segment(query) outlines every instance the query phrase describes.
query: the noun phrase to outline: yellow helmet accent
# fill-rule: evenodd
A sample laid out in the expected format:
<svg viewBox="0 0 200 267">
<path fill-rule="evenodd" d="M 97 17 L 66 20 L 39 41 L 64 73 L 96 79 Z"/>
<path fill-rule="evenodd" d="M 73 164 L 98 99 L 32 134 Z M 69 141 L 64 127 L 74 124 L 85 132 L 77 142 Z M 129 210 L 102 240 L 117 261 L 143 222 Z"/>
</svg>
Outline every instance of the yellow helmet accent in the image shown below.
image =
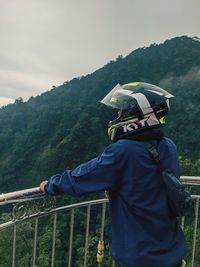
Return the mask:
<svg viewBox="0 0 200 267">
<path fill-rule="evenodd" d="M 165 123 L 165 117 L 163 117 L 159 119 L 160 123 L 163 124 Z"/>
<path fill-rule="evenodd" d="M 127 84 L 127 85 L 132 86 L 137 86 L 141 83 L 139 82 L 135 82 L 131 83 Z"/>
<path fill-rule="evenodd" d="M 108 136 L 112 135 L 111 134 L 111 127 L 109 127 L 108 130 Z"/>
<path fill-rule="evenodd" d="M 118 100 L 114 97 L 112 97 L 110 101 L 111 102 L 112 102 L 116 103 L 117 101 Z"/>
</svg>

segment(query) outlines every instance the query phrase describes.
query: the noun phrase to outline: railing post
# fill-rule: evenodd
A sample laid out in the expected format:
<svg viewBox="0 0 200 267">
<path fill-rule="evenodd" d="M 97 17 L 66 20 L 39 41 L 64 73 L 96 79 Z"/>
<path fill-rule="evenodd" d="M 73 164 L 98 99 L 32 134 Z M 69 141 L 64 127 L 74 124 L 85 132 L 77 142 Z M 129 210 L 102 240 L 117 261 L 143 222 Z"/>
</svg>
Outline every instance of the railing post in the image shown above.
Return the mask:
<svg viewBox="0 0 200 267">
<path fill-rule="evenodd" d="M 195 254 L 196 244 L 197 231 L 198 221 L 199 204 L 199 199 L 196 199 L 195 214 L 194 229 L 193 241 L 192 254 L 192 260 L 191 267 L 194 267 Z"/>
<path fill-rule="evenodd" d="M 57 213 L 54 214 L 53 228 L 53 232 L 52 247 L 52 252 L 51 263 L 51 267 L 54 267 L 55 257 L 55 251 L 56 235 L 57 219 Z"/>
<path fill-rule="evenodd" d="M 102 213 L 101 228 L 101 237 L 100 235 L 101 241 L 103 241 L 104 235 L 105 220 L 106 207 L 106 203 L 103 203 L 102 206 Z"/>
<path fill-rule="evenodd" d="M 12 267 L 15 267 L 16 265 L 16 224 L 14 224 L 13 233 L 13 245 L 12 260 Z"/>
<path fill-rule="evenodd" d="M 38 228 L 38 218 L 36 218 L 35 221 L 34 235 L 33 248 L 33 267 L 37 266 L 36 265 L 36 257 L 37 243 Z"/>
<path fill-rule="evenodd" d="M 86 232 L 85 243 L 85 247 L 84 262 L 84 267 L 88 266 L 87 265 L 87 261 L 88 247 L 89 231 L 90 215 L 91 208 L 90 204 L 87 208 L 87 215 L 86 228 Z"/>
<path fill-rule="evenodd" d="M 68 263 L 68 267 L 71 267 L 72 253 L 72 248 L 73 238 L 74 222 L 74 209 L 72 209 L 71 212 L 70 227 L 70 232 L 69 247 L 69 254 Z"/>
<path fill-rule="evenodd" d="M 102 214 L 101 227 L 101 231 L 100 240 L 102 243 L 104 238 L 104 234 L 105 220 L 106 206 L 106 203 L 103 203 L 102 206 Z M 98 264 L 98 267 L 102 266 L 101 265 L 100 261 Z"/>
</svg>

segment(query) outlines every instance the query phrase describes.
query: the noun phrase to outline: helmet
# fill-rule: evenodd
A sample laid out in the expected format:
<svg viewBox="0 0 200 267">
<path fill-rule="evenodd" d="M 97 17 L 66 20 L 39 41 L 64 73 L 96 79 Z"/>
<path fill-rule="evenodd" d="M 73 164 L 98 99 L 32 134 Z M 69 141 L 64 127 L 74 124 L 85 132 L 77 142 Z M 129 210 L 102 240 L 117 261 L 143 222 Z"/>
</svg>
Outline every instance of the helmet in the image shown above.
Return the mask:
<svg viewBox="0 0 200 267">
<path fill-rule="evenodd" d="M 106 105 L 110 106 L 118 110 L 118 116 L 114 121 L 109 122 L 108 129 L 108 133 L 112 141 L 116 141 L 117 139 L 125 137 L 129 135 L 139 135 L 146 131 L 160 126 L 165 123 L 165 116 L 169 110 L 169 99 L 175 96 L 171 95 L 171 94 L 159 87 L 148 83 L 140 82 L 134 82 L 123 85 L 117 84 L 100 102 Z"/>
</svg>

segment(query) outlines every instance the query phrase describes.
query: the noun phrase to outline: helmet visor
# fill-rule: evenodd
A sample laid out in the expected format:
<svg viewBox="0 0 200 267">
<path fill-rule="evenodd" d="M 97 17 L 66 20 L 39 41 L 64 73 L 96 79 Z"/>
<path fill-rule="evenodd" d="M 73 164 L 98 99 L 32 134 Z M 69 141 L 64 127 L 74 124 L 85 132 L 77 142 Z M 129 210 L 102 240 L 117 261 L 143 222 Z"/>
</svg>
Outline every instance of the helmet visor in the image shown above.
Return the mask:
<svg viewBox="0 0 200 267">
<path fill-rule="evenodd" d="M 131 96 L 133 92 L 134 91 L 126 90 L 119 84 L 117 84 L 100 102 L 108 106 L 110 106 L 116 109 L 122 110 L 127 109 L 130 105 L 130 99 L 127 98 L 127 96 Z M 132 105 L 133 103 L 133 102 L 137 102 L 133 100 L 135 99 L 133 98 L 131 98 Z"/>
<path fill-rule="evenodd" d="M 104 98 L 100 101 L 101 103 L 114 108 L 120 109 L 117 103 L 117 100 L 114 96 L 115 92 L 123 88 L 119 85 L 121 84 L 117 84 Z"/>
</svg>

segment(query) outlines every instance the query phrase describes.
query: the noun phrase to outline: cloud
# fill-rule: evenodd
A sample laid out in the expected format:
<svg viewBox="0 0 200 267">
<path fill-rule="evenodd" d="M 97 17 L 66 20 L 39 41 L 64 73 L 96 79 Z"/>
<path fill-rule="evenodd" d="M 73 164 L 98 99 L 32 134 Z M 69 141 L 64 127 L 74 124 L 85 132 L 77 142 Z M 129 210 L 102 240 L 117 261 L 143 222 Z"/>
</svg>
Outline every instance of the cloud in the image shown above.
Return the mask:
<svg viewBox="0 0 200 267">
<path fill-rule="evenodd" d="M 0 47 L 0 97 L 16 98 L 20 96 L 26 99 L 49 89 L 54 85 L 58 85 L 75 77 L 84 75 L 92 72 L 101 67 L 111 60 L 115 59 L 119 55 L 126 55 L 130 52 L 139 47 L 147 46 L 152 43 L 159 43 L 174 36 L 181 35 L 200 36 L 200 20 L 199 11 L 200 5 L 199 1 L 177 0 L 162 1 L 158 0 L 151 1 L 141 0 L 108 0 L 92 0 L 79 1 L 53 0 L 44 1 L 38 0 L 17 0 L 13 1 L 1 1 L 0 6 L 0 34 L 1 38 Z"/>
<path fill-rule="evenodd" d="M 15 103 L 14 102 L 15 100 L 10 98 L 2 97 L 0 97 L 0 107 L 5 106 L 9 104 Z"/>
<path fill-rule="evenodd" d="M 1 85 L 0 96 L 2 97 L 13 98 L 15 99 L 19 97 L 22 97 L 26 99 L 30 96 L 30 92 L 31 92 L 33 96 L 34 96 L 40 93 L 40 90 L 48 89 L 47 85 L 51 86 L 49 84 L 48 78 L 46 77 L 37 76 L 37 78 L 30 74 L 31 73 L 13 71 L 9 70 L 0 70 L 0 77 Z"/>
</svg>

